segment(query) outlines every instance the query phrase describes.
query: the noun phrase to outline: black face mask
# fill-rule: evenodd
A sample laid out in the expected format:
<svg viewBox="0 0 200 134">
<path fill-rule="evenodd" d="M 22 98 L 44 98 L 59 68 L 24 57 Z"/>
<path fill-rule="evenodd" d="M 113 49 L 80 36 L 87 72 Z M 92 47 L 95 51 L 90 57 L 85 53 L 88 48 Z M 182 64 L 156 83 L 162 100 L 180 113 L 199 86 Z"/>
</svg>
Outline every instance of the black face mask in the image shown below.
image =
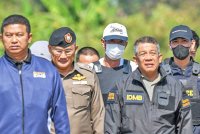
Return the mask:
<svg viewBox="0 0 200 134">
<path fill-rule="evenodd" d="M 177 59 L 182 60 L 186 58 L 189 54 L 189 47 L 185 47 L 181 45 L 178 45 L 178 46 L 172 49 L 174 55 Z"/>
</svg>

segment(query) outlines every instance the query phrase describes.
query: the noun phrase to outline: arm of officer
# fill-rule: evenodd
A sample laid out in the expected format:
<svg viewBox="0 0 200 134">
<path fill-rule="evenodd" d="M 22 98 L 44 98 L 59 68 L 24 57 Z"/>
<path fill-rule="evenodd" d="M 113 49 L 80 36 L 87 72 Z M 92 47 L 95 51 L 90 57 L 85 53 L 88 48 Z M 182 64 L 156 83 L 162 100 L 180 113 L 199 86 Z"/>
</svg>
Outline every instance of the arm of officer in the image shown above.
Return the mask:
<svg viewBox="0 0 200 134">
<path fill-rule="evenodd" d="M 54 123 L 55 130 L 56 134 L 70 134 L 70 129 L 68 115 L 66 105 L 66 101 L 64 93 L 64 91 L 60 77 L 58 73 L 57 72 L 53 82 L 54 84 L 52 96 L 51 101 L 51 105 L 52 109 L 50 114 L 51 118 Z"/>
<path fill-rule="evenodd" d="M 103 100 L 101 91 L 98 78 L 96 74 L 94 74 L 94 85 L 93 89 L 94 89 L 92 93 L 91 106 L 91 120 L 93 131 L 94 134 L 103 134 L 104 132 L 104 123 L 105 113 L 105 109 Z"/>
<path fill-rule="evenodd" d="M 193 131 L 192 124 L 192 116 L 190 106 L 190 101 L 188 97 L 185 92 L 180 92 L 181 96 L 179 103 L 179 115 L 178 122 L 177 126 L 178 134 L 190 134 L 194 133 L 191 131 Z"/>
<path fill-rule="evenodd" d="M 120 133 L 121 127 L 121 110 L 119 98 L 118 86 L 117 85 L 109 92 L 108 97 L 106 102 L 106 106 L 105 123 L 105 134 L 116 134 Z"/>
</svg>

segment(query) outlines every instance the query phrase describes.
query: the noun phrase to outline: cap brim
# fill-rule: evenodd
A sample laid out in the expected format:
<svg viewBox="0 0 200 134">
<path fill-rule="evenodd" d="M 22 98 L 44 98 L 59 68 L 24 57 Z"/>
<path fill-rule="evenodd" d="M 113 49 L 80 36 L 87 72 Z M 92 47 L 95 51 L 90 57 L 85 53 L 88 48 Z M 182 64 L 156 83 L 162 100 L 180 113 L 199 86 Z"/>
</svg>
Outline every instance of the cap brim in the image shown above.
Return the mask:
<svg viewBox="0 0 200 134">
<path fill-rule="evenodd" d="M 178 33 L 176 34 L 172 34 L 174 35 L 170 37 L 170 41 L 171 41 L 177 38 L 183 38 L 189 40 L 193 39 L 191 38 L 193 37 L 189 37 L 188 34 L 182 33 Z"/>
<path fill-rule="evenodd" d="M 106 40 L 117 39 L 125 41 L 129 40 L 128 39 L 128 37 L 116 35 L 108 35 L 110 36 L 105 36 L 103 37 L 105 41 Z"/>
</svg>

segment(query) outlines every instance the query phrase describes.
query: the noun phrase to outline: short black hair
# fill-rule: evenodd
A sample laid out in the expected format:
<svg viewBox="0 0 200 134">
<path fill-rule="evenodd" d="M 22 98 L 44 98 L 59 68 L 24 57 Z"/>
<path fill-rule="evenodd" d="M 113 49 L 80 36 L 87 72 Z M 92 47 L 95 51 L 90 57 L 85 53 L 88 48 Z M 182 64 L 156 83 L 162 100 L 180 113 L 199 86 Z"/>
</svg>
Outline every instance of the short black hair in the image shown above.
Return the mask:
<svg viewBox="0 0 200 134">
<path fill-rule="evenodd" d="M 80 55 L 97 55 L 99 59 L 100 57 L 99 53 L 95 48 L 91 47 L 81 47 L 83 48 L 79 49 L 76 55 L 76 61 L 79 61 Z"/>
<path fill-rule="evenodd" d="M 13 24 L 22 24 L 26 26 L 26 30 L 28 34 L 29 33 L 31 32 L 31 27 L 28 19 L 25 17 L 21 15 L 16 14 L 12 14 L 14 15 L 11 15 L 5 18 L 2 23 L 1 28 L 1 33 L 3 33 L 3 28 L 8 25 Z"/>
<path fill-rule="evenodd" d="M 199 46 L 199 37 L 197 33 L 193 30 L 191 30 L 193 35 L 193 38 L 195 41 L 196 48 L 200 47 Z"/>
</svg>

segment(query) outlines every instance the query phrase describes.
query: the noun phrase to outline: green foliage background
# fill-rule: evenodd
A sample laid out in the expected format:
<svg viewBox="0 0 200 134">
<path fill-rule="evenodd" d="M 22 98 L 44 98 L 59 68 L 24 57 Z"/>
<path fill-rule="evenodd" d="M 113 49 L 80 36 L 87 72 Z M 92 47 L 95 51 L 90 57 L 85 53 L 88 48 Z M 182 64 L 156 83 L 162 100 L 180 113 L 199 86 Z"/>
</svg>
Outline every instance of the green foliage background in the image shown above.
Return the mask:
<svg viewBox="0 0 200 134">
<path fill-rule="evenodd" d="M 112 22 L 116 22 L 124 24 L 128 28 L 129 42 L 125 52 L 124 57 L 131 60 L 133 55 L 133 44 L 136 39 L 140 37 L 145 35 L 149 35 L 155 37 L 160 43 L 161 47 L 161 51 L 165 58 L 172 55 L 171 51 L 169 48 L 169 33 L 171 28 L 176 25 L 183 24 L 190 26 L 192 30 L 193 28 L 200 35 L 199 22 L 200 11 L 199 9 L 200 5 L 200 1 L 196 0 L 193 1 L 189 0 L 180 1 L 182 0 L 121 0 L 5 0 L 0 0 L 0 22 L 9 15 L 14 14 L 21 14 L 27 17 L 30 21 L 32 28 L 33 38 L 33 42 L 39 40 L 48 40 L 53 30 L 60 27 L 65 26 L 71 27 L 76 33 L 77 37 L 77 43 L 80 48 L 84 46 L 90 46 L 94 47 L 99 51 L 101 56 L 103 56 L 104 52 L 100 42 L 103 32 L 106 25 Z M 1 43 L 0 46 L 0 55 L 4 54 L 3 53 L 3 48 Z M 200 61 L 199 50 L 195 60 Z"/>
</svg>

